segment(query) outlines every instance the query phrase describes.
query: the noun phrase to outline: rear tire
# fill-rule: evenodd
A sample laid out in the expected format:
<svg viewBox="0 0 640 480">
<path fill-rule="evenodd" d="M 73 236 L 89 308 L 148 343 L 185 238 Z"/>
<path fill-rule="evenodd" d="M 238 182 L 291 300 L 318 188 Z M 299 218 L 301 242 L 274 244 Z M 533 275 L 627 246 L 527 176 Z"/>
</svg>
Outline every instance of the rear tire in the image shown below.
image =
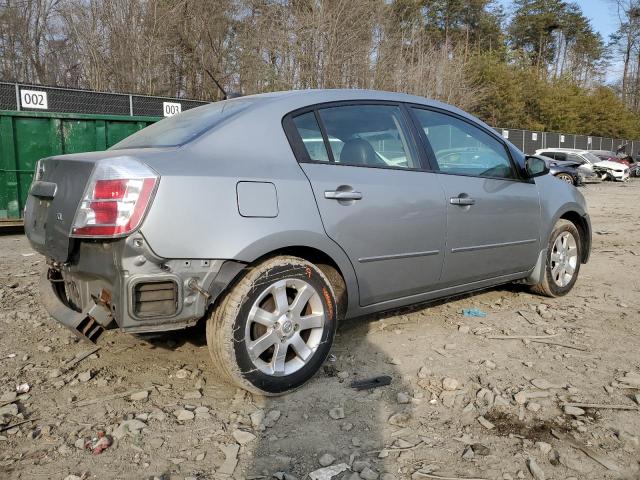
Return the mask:
<svg viewBox="0 0 640 480">
<path fill-rule="evenodd" d="M 566 295 L 573 287 L 578 277 L 582 257 L 580 235 L 579 231 L 573 223 L 567 220 L 559 220 L 556 224 L 549 239 L 544 275 L 542 281 L 530 288 L 534 293 L 550 297 L 557 297 Z"/>
<path fill-rule="evenodd" d="M 329 280 L 318 267 L 300 258 L 289 256 L 279 256 L 264 261 L 251 268 L 241 280 L 233 286 L 207 320 L 207 342 L 215 367 L 225 380 L 251 392 L 263 395 L 280 395 L 300 387 L 317 372 L 325 360 L 331 348 L 337 324 L 337 309 L 335 295 Z"/>
</svg>

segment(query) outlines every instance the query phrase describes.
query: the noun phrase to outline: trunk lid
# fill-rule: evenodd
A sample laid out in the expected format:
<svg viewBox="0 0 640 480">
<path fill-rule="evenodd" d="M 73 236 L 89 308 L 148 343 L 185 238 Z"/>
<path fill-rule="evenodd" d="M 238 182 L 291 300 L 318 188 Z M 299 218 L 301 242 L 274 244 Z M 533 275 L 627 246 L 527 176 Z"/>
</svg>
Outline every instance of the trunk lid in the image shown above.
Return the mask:
<svg viewBox="0 0 640 480">
<path fill-rule="evenodd" d="M 95 155 L 86 154 L 86 156 L 74 155 L 46 158 L 39 161 L 34 178 L 25 207 L 24 218 L 24 224 L 25 232 L 33 248 L 42 254 L 59 262 L 67 262 L 70 251 L 70 235 L 72 225 L 77 208 L 81 200 L 97 159 Z"/>
<path fill-rule="evenodd" d="M 38 162 L 37 169 L 25 206 L 24 217 L 25 233 L 34 249 L 45 256 L 62 263 L 68 261 L 73 248 L 74 239 L 71 235 L 74 219 L 97 164 L 102 161 L 113 163 L 131 161 L 145 165 L 160 163 L 168 160 L 168 165 L 175 164 L 175 148 L 158 149 L 149 147 L 149 149 L 112 150 L 62 155 L 45 158 Z"/>
</svg>

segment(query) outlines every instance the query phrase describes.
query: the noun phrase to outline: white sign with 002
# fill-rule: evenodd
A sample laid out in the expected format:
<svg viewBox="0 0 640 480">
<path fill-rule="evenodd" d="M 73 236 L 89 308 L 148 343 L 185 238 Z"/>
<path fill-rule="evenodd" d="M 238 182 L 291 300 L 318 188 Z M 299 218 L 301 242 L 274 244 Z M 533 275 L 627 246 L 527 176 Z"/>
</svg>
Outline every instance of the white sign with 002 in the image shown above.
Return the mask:
<svg viewBox="0 0 640 480">
<path fill-rule="evenodd" d="M 20 90 L 20 104 L 21 108 L 44 109 L 48 109 L 48 103 L 47 92 L 42 91 L 26 90 Z"/>
</svg>

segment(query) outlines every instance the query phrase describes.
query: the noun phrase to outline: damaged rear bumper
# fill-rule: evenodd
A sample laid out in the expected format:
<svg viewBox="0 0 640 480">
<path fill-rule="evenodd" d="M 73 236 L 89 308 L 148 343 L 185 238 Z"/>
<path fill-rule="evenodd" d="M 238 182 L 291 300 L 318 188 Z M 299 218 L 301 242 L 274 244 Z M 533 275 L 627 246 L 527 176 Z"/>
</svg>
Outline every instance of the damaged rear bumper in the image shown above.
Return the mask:
<svg viewBox="0 0 640 480">
<path fill-rule="evenodd" d="M 74 310 L 67 305 L 64 298 L 64 294 L 59 289 L 60 278 L 52 278 L 56 274 L 50 270 L 46 270 L 40 278 L 39 287 L 40 296 L 42 304 L 50 315 L 59 322 L 68 328 L 75 334 L 82 339 L 95 343 L 104 331 L 104 325 L 108 325 L 111 321 L 108 310 L 94 302 L 81 312 Z"/>
<path fill-rule="evenodd" d="M 82 338 L 95 342 L 106 328 L 116 328 L 132 333 L 150 333 L 179 329 L 194 325 L 205 313 L 245 265 L 239 262 L 213 259 L 166 259 L 157 257 L 147 245 L 142 235 L 138 233 L 132 237 L 110 242 L 82 242 L 68 263 L 60 264 L 49 261 L 49 268 L 40 280 L 40 292 L 43 304 L 50 315 Z"/>
</svg>

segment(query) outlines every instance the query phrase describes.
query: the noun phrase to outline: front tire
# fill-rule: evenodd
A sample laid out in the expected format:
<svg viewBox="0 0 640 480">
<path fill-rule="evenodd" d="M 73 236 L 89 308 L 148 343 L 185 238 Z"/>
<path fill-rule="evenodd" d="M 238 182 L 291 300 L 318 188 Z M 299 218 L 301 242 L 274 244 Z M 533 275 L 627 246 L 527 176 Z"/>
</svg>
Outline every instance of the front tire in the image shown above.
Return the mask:
<svg viewBox="0 0 640 480">
<path fill-rule="evenodd" d="M 580 235 L 579 231 L 573 223 L 567 220 L 559 220 L 552 231 L 547 249 L 547 253 L 544 276 L 542 281 L 531 287 L 534 293 L 550 297 L 557 297 L 566 295 L 573 287 L 578 277 L 582 257 Z"/>
<path fill-rule="evenodd" d="M 569 184 L 574 185 L 576 184 L 573 177 L 570 175 L 566 173 L 560 173 L 556 175 L 556 178 Z"/>
<path fill-rule="evenodd" d="M 280 256 L 266 260 L 251 268 L 241 280 L 233 286 L 207 320 L 207 343 L 215 366 L 224 379 L 254 393 L 265 395 L 280 395 L 301 386 L 315 374 L 327 357 L 334 337 L 337 324 L 337 311 L 335 295 L 329 280 L 318 267 L 300 258 L 288 256 Z"/>
</svg>

